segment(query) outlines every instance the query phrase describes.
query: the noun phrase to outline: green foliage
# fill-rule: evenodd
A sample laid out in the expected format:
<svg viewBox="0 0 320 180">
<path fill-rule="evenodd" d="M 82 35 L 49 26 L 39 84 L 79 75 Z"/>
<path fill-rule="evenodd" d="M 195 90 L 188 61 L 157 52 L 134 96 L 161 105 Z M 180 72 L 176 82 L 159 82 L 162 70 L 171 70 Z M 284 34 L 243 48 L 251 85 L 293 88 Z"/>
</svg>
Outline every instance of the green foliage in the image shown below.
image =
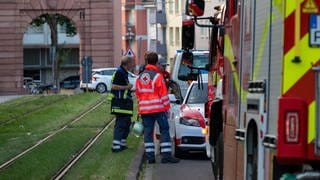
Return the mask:
<svg viewBox="0 0 320 180">
<path fill-rule="evenodd" d="M 40 26 L 46 23 L 48 23 L 48 24 L 56 22 L 56 24 L 58 24 L 62 26 L 66 27 L 66 34 L 69 36 L 73 36 L 77 34 L 77 31 L 75 25 L 65 16 L 58 14 L 51 14 L 45 13 L 47 14 L 42 14 L 42 15 L 34 19 L 31 23 L 31 25 L 36 26 Z"/>
</svg>

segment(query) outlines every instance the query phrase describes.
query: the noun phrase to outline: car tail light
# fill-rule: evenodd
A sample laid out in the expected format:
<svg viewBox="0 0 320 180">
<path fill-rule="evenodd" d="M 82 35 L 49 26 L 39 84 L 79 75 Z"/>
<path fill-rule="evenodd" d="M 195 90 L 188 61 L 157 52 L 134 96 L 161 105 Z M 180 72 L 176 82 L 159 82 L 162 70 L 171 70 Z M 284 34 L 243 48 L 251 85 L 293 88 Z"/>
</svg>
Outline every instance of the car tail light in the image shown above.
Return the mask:
<svg viewBox="0 0 320 180">
<path fill-rule="evenodd" d="M 92 79 L 92 81 L 96 81 L 97 79 L 98 78 L 93 76 Z"/>
<path fill-rule="evenodd" d="M 286 138 L 286 142 L 291 143 L 297 143 L 299 139 L 299 117 L 297 112 L 287 112 L 286 115 L 285 124 Z"/>
<path fill-rule="evenodd" d="M 209 102 L 206 102 L 205 105 L 205 111 L 204 112 L 205 118 L 208 118 L 209 116 Z"/>
</svg>

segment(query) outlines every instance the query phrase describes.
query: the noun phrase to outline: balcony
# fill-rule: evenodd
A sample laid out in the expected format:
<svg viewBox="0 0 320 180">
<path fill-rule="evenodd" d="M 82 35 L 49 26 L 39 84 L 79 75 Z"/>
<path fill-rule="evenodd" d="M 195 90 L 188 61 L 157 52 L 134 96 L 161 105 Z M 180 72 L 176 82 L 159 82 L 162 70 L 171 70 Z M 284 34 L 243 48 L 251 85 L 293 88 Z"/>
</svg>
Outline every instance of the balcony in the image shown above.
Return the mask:
<svg viewBox="0 0 320 180">
<path fill-rule="evenodd" d="M 156 40 L 151 40 L 150 43 L 150 51 L 153 51 L 159 53 L 157 54 L 166 55 L 167 53 L 167 49 L 166 44 L 160 44 L 160 42 Z"/>
<path fill-rule="evenodd" d="M 149 22 L 151 24 L 167 24 L 166 17 L 166 13 L 163 11 L 154 11 L 152 14 L 152 11 L 150 15 Z"/>
</svg>

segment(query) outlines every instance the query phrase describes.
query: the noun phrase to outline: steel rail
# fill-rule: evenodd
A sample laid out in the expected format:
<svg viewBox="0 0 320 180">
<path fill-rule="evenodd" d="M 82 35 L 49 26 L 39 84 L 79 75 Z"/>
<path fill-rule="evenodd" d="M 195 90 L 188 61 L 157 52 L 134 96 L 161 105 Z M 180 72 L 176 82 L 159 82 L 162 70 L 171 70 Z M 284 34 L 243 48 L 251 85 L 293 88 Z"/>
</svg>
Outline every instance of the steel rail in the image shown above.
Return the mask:
<svg viewBox="0 0 320 180">
<path fill-rule="evenodd" d="M 60 169 L 56 175 L 55 174 L 53 178 L 50 179 L 58 180 L 62 179 L 66 174 L 75 164 L 94 144 L 100 137 L 112 124 L 115 120 L 114 118 L 113 120 L 109 121 L 102 130 L 97 133 L 94 137 L 90 139 L 76 155 L 67 163 L 65 165 L 62 169 Z"/>
<path fill-rule="evenodd" d="M 94 106 L 90 108 L 88 110 L 81 114 L 72 121 L 69 123 L 65 125 L 59 129 L 58 129 L 47 136 L 40 140 L 35 144 L 22 152 L 18 154 L 9 160 L 0 165 L 0 170 L 1 170 L 9 166 L 16 160 L 23 156 L 30 151 L 34 149 L 52 137 L 58 133 L 62 131 L 68 127 L 70 125 L 78 121 L 89 113 L 91 112 L 104 103 L 106 101 L 102 100 L 104 101 L 101 101 Z"/>
</svg>

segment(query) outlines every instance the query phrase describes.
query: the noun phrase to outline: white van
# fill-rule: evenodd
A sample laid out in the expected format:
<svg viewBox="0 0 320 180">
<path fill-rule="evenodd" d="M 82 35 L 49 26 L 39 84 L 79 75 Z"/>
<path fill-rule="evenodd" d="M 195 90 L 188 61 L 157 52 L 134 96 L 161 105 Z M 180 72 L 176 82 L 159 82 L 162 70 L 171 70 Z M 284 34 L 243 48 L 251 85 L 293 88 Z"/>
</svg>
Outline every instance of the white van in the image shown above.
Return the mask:
<svg viewBox="0 0 320 180">
<path fill-rule="evenodd" d="M 187 90 L 189 86 L 189 82 L 187 81 L 183 81 L 178 79 L 179 74 L 188 74 L 186 73 L 190 72 L 190 68 L 186 65 L 181 63 L 182 57 L 182 50 L 177 50 L 176 53 L 173 64 L 173 66 L 171 66 L 171 79 L 178 83 L 180 87 L 181 91 L 182 97 L 185 97 Z M 191 51 L 193 54 L 193 64 L 195 64 L 198 66 L 196 67 L 201 67 L 205 68 L 206 64 L 210 61 L 208 61 L 209 55 L 209 51 L 207 50 L 191 50 Z M 207 81 L 208 77 L 207 76 L 208 71 L 201 70 L 200 72 L 202 75 L 202 79 L 205 81 Z"/>
</svg>

